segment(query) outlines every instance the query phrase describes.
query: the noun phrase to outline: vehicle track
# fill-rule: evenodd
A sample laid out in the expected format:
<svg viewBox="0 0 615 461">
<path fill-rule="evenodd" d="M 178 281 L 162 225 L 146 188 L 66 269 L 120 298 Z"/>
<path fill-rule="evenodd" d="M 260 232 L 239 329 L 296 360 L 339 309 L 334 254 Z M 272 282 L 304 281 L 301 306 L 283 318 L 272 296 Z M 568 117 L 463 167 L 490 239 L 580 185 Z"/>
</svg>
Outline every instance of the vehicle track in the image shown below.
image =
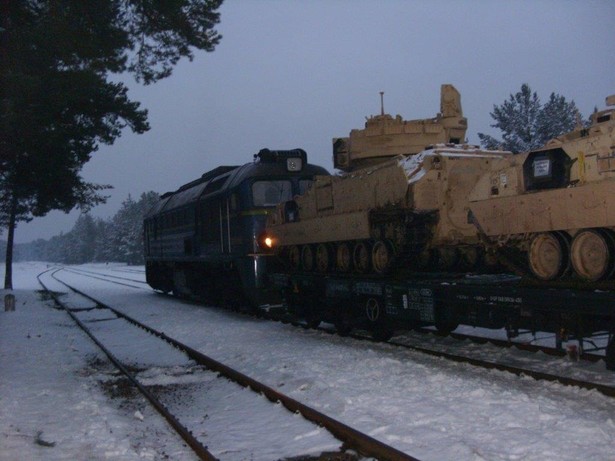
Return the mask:
<svg viewBox="0 0 615 461">
<path fill-rule="evenodd" d="M 51 274 L 52 278 L 70 290 L 94 303 L 96 307 L 87 309 L 77 309 L 69 307 L 59 299 L 58 295 L 47 288 L 40 277 L 52 269 L 39 274 L 38 279 L 43 289 L 49 293 L 59 307 L 60 305 L 92 339 L 114 364 L 143 394 L 164 417 L 201 459 L 207 460 L 216 459 L 202 442 L 168 410 L 165 405 L 133 376 L 128 368 L 118 360 L 77 316 L 76 312 L 86 310 L 103 309 L 162 340 L 188 356 L 191 360 L 213 372 L 220 374 L 231 381 L 265 396 L 273 403 L 279 402 L 293 414 L 299 413 L 307 420 L 326 429 L 340 441 L 344 450 L 349 449 L 354 450 L 364 456 L 373 457 L 380 460 L 406 460 L 411 461 L 416 459 L 313 409 L 215 360 L 154 329 L 149 327 L 108 305 L 75 288 L 56 277 L 56 273 L 63 269 L 57 269 Z M 322 459 L 341 459 L 339 458 L 318 458 Z M 334 455 L 339 457 L 340 453 Z"/>
</svg>

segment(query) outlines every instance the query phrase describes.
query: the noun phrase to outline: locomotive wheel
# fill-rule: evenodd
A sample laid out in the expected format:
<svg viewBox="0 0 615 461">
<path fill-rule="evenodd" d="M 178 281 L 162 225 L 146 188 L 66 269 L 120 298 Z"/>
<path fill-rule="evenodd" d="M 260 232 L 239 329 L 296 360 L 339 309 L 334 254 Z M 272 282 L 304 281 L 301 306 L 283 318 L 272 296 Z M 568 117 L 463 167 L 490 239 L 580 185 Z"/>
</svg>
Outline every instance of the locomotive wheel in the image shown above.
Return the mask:
<svg viewBox="0 0 615 461">
<path fill-rule="evenodd" d="M 292 246 L 287 249 L 287 259 L 292 269 L 297 270 L 301 267 L 301 253 L 299 247 L 295 245 Z"/>
<path fill-rule="evenodd" d="M 304 245 L 301 250 L 301 262 L 302 268 L 306 271 L 313 271 L 315 263 L 314 253 L 313 249 L 311 245 Z"/>
<path fill-rule="evenodd" d="M 374 245 L 372 249 L 371 255 L 373 268 L 376 273 L 383 274 L 387 272 L 390 268 L 394 259 L 395 253 L 392 243 L 389 241 L 378 240 Z"/>
<path fill-rule="evenodd" d="M 532 238 L 528 255 L 530 269 L 535 276 L 541 280 L 547 281 L 556 279 L 562 276 L 567 270 L 569 266 L 569 252 L 567 246 L 567 242 L 561 234 L 548 232 L 537 234 Z"/>
<path fill-rule="evenodd" d="M 604 230 L 587 229 L 580 232 L 574 237 L 571 248 L 571 258 L 574 271 L 582 278 L 589 281 L 597 281 L 610 275 L 613 269 L 614 241 L 612 236 L 608 231 Z"/>
<path fill-rule="evenodd" d="M 337 245 L 336 256 L 336 267 L 338 271 L 346 273 L 350 271 L 352 267 L 352 256 L 349 245 L 348 243 L 341 243 Z"/>
<path fill-rule="evenodd" d="M 371 267 L 371 245 L 365 241 L 361 241 L 355 244 L 353 252 L 353 264 L 356 271 L 360 273 L 365 273 L 370 271 Z"/>
<path fill-rule="evenodd" d="M 331 267 L 333 259 L 332 252 L 329 244 L 321 243 L 317 245 L 316 250 L 315 258 L 316 262 L 316 267 L 319 272 L 327 272 Z"/>
</svg>

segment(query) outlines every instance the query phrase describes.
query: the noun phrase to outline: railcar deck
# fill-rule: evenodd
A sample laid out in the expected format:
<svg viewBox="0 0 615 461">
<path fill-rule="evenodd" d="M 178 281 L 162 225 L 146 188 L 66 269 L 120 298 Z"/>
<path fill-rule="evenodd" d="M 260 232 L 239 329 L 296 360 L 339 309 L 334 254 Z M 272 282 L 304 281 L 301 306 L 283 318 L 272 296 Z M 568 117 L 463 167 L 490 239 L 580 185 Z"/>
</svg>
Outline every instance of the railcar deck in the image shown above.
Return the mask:
<svg viewBox="0 0 615 461">
<path fill-rule="evenodd" d="M 581 353 L 590 344 L 596 349 L 591 339 L 595 335 L 608 335 L 608 344 L 604 347 L 606 364 L 609 369 L 615 369 L 615 290 L 591 290 L 553 285 L 543 286 L 529 283 L 523 278 L 507 275 L 471 275 L 447 276 L 434 274 L 401 279 L 390 279 L 385 277 L 347 276 L 335 276 L 307 273 L 271 274 L 271 283 L 282 291 L 288 309 L 309 319 L 330 321 L 342 329 L 354 326 L 367 327 L 386 337 L 394 330 L 411 329 L 420 326 L 434 326 L 442 331 L 449 332 L 462 325 L 494 329 L 505 329 L 510 339 L 523 331 L 555 333 L 558 347 L 567 339 L 578 339 Z"/>
</svg>

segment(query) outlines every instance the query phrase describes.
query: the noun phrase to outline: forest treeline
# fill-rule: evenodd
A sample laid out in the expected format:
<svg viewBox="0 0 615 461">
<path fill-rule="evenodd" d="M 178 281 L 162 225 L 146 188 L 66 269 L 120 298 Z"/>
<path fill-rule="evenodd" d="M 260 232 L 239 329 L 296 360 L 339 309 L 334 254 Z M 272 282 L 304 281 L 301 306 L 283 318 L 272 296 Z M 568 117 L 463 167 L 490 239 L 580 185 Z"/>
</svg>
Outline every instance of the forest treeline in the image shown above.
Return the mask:
<svg viewBox="0 0 615 461">
<path fill-rule="evenodd" d="M 81 214 L 70 231 L 53 237 L 48 240 L 39 239 L 29 243 L 15 245 L 15 261 L 43 261 L 66 264 L 80 264 L 92 262 L 121 262 L 133 265 L 144 263 L 143 248 L 143 217 L 159 199 L 159 194 L 150 191 L 141 195 L 139 199 L 135 200 L 130 196 L 125 200 L 117 213 L 111 218 L 106 220 L 93 217 L 89 214 Z M 0 243 L 0 253 L 6 245 Z"/>
</svg>

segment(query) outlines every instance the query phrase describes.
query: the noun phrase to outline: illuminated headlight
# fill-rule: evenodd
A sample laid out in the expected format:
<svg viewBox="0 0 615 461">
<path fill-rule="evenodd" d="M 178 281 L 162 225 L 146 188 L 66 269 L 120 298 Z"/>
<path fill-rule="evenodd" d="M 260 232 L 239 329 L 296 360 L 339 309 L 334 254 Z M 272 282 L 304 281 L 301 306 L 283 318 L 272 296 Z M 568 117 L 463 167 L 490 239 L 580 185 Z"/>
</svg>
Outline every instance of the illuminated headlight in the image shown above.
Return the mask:
<svg viewBox="0 0 615 461">
<path fill-rule="evenodd" d="M 267 232 L 263 232 L 257 239 L 257 243 L 261 250 L 268 251 L 266 250 L 271 250 L 275 247 L 274 246 L 276 243 L 274 238 L 266 233 Z"/>
<path fill-rule="evenodd" d="M 302 167 L 302 159 L 300 158 L 288 158 L 287 161 L 287 170 L 291 172 L 300 171 L 301 171 Z"/>
</svg>

